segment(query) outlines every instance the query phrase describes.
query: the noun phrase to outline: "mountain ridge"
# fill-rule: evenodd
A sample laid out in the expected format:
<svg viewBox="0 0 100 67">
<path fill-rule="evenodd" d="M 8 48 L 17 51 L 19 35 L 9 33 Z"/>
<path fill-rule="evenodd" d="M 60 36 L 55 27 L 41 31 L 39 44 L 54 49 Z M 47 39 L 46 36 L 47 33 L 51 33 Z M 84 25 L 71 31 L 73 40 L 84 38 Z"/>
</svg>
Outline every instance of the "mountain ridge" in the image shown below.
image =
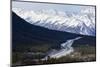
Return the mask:
<svg viewBox="0 0 100 67">
<path fill-rule="evenodd" d="M 84 10 L 85 11 L 81 14 L 70 14 L 71 16 L 69 17 L 66 13 L 62 12 L 58 12 L 54 10 L 44 10 L 38 11 L 30 10 L 30 11 L 22 9 L 17 8 L 13 8 L 13 11 L 19 16 L 25 20 L 29 23 L 35 25 L 47 28 L 52 30 L 56 30 L 61 31 L 74 33 L 78 34 L 87 35 L 94 36 L 96 35 L 95 24 L 95 17 L 94 12 L 93 14 L 90 10 L 90 13 L 88 12 L 89 10 L 88 11 Z"/>
<path fill-rule="evenodd" d="M 12 44 L 13 49 L 19 50 L 20 49 L 25 49 L 23 47 L 32 46 L 37 45 L 41 45 L 46 44 L 50 46 L 50 45 L 55 48 L 60 48 L 61 46 L 60 44 L 64 42 L 66 42 L 66 40 L 72 39 L 78 37 L 82 37 L 82 38 L 78 40 L 79 41 L 75 43 L 74 46 L 78 44 L 82 45 L 84 44 L 95 45 L 95 37 L 93 36 L 87 36 L 76 34 L 71 33 L 67 32 L 63 32 L 54 30 L 52 30 L 38 26 L 33 25 L 29 23 L 26 23 L 28 22 L 18 16 L 13 12 L 12 13 L 12 42 L 13 46 Z M 20 46 L 24 46 L 22 47 Z M 17 48 L 18 47 L 20 48 Z"/>
</svg>

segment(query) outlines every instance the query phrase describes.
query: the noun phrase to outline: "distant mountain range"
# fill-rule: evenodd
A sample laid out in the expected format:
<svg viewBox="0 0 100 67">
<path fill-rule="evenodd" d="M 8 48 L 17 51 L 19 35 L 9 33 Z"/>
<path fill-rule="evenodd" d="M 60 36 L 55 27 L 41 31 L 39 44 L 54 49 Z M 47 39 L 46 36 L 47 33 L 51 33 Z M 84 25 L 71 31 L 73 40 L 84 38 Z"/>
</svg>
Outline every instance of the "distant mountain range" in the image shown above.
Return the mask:
<svg viewBox="0 0 100 67">
<path fill-rule="evenodd" d="M 96 40 L 95 36 L 90 36 L 77 34 L 61 31 L 53 30 L 38 26 L 31 24 L 26 21 L 18 16 L 16 13 L 12 12 L 12 46 L 14 49 L 18 49 L 15 47 L 22 46 L 26 46 L 26 47 L 30 45 L 32 46 L 33 45 L 41 45 L 47 43 L 52 45 L 53 46 L 57 46 L 58 49 L 61 45 L 59 45 L 67 40 L 72 39 L 78 37 L 82 37 L 82 38 L 76 41 L 75 44 L 78 44 L 82 45 L 80 44 L 84 45 L 85 44 L 94 45 L 96 44 Z"/>
<path fill-rule="evenodd" d="M 52 30 L 38 26 L 34 25 L 31 24 L 26 21 L 18 16 L 14 13 L 12 13 L 12 28 L 13 34 L 12 32 L 13 36 L 13 40 L 14 44 L 18 44 L 16 43 L 20 44 L 18 43 L 22 44 L 20 43 L 24 44 L 23 43 L 25 44 L 34 42 L 33 43 L 37 42 L 35 43 L 42 42 L 40 43 L 44 42 L 47 43 L 45 42 L 50 43 L 60 43 L 67 40 L 67 39 L 71 39 L 76 37 L 80 35 L 76 34 L 64 32 L 53 30 Z"/>
<path fill-rule="evenodd" d="M 73 33 L 85 35 L 94 36 L 96 35 L 95 22 L 95 10 L 93 8 L 89 8 L 81 10 L 81 12 L 76 14 L 77 13 L 71 13 L 58 11 L 53 9 L 45 10 L 37 10 L 39 11 L 33 10 L 26 10 L 19 8 L 13 8 L 13 11 L 20 17 L 29 23 L 34 25 L 39 26 L 53 30 L 68 32 Z"/>
</svg>

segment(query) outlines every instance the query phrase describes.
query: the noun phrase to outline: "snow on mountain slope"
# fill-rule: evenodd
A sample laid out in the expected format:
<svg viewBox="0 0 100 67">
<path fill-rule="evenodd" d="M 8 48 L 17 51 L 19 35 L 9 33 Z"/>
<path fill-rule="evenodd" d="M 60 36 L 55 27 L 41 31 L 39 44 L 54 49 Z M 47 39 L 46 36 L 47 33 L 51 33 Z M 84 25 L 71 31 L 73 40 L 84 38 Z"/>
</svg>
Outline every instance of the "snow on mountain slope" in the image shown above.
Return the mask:
<svg viewBox="0 0 100 67">
<path fill-rule="evenodd" d="M 37 10 L 39 11 L 33 10 L 26 10 L 19 8 L 13 8 L 12 10 L 19 16 L 31 24 L 47 28 L 49 29 L 62 31 L 74 33 L 79 34 L 93 36 L 95 36 L 96 32 L 94 31 L 96 30 L 95 27 L 95 9 L 91 7 L 92 8 L 88 7 L 84 9 L 80 11 L 81 12 L 77 14 L 73 13 L 70 13 L 58 11 L 54 9 L 44 10 Z"/>
</svg>

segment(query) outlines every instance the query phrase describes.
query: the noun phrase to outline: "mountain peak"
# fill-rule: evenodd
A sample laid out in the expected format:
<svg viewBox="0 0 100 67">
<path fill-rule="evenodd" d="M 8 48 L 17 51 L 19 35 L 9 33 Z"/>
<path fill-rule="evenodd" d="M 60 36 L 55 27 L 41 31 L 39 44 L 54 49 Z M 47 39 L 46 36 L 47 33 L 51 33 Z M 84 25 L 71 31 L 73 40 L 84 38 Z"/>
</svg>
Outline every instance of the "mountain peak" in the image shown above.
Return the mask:
<svg viewBox="0 0 100 67">
<path fill-rule="evenodd" d="M 35 25 L 47 28 L 49 29 L 62 31 L 74 33 L 79 34 L 93 36 L 95 36 L 95 15 L 94 13 L 96 12 L 92 12 L 95 11 L 93 8 L 85 8 L 85 9 L 81 11 L 82 12 L 78 14 L 70 13 L 69 14 L 65 12 L 58 11 L 54 9 L 52 9 L 46 10 L 46 9 L 35 11 L 37 10 L 26 10 L 18 8 L 13 8 L 13 11 L 19 16 L 25 20 L 29 23 Z M 94 10 L 92 11 L 90 10 Z"/>
</svg>

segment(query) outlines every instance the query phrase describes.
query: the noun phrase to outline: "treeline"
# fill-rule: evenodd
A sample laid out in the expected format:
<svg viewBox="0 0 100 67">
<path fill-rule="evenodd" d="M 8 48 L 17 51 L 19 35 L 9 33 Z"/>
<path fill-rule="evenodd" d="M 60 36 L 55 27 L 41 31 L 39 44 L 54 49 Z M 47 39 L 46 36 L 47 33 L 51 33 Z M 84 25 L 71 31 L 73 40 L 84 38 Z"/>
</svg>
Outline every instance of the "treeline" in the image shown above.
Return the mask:
<svg viewBox="0 0 100 67">
<path fill-rule="evenodd" d="M 42 58 L 46 56 L 44 53 L 44 56 L 41 52 L 33 55 L 34 54 L 28 54 L 26 51 L 25 53 L 27 54 L 21 53 L 13 53 L 13 62 L 16 66 L 16 62 L 20 62 L 18 61 L 22 62 L 18 65 L 33 65 L 46 64 L 50 64 L 65 63 L 69 63 L 78 62 L 82 62 L 95 61 L 96 59 L 96 47 L 87 45 L 82 45 L 74 48 L 74 52 L 68 55 L 60 57 L 61 58 L 50 58 L 52 57 L 48 56 L 47 60 L 42 60 Z"/>
</svg>

